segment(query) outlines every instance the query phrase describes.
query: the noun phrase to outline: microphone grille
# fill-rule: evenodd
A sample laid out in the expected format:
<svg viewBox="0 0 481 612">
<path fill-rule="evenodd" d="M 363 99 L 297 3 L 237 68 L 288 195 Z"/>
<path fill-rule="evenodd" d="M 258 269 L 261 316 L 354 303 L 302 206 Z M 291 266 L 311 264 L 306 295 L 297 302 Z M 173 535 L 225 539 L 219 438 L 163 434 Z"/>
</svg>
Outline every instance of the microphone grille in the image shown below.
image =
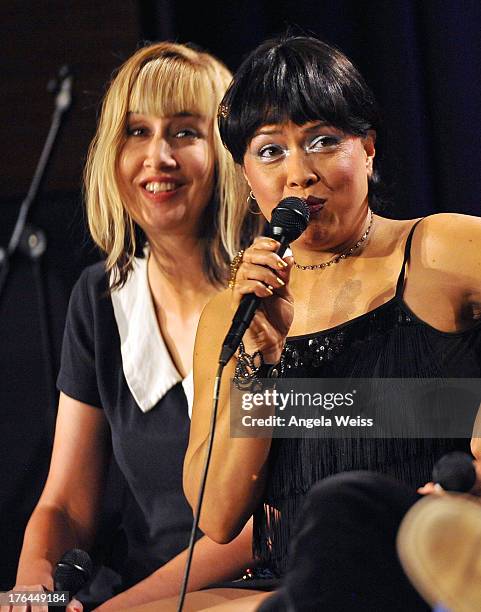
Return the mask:
<svg viewBox="0 0 481 612">
<path fill-rule="evenodd" d="M 432 475 L 434 483 L 439 483 L 443 489 L 448 491 L 467 492 L 471 490 L 475 483 L 476 479 L 476 472 L 472 461 L 472 457 L 465 453 L 457 451 L 454 451 L 445 455 L 438 460 L 434 466 Z"/>
<path fill-rule="evenodd" d="M 275 228 L 282 228 L 282 232 L 287 236 L 289 242 L 297 239 L 307 227 L 309 220 L 309 210 L 304 199 L 292 196 L 282 199 L 272 212 L 270 225 L 272 234 L 276 236 Z"/>
<path fill-rule="evenodd" d="M 88 553 L 80 549 L 71 549 L 65 553 L 61 559 L 57 564 L 55 569 L 54 578 L 55 590 L 68 591 L 73 595 L 89 580 L 92 574 L 93 566 L 92 561 Z"/>
</svg>

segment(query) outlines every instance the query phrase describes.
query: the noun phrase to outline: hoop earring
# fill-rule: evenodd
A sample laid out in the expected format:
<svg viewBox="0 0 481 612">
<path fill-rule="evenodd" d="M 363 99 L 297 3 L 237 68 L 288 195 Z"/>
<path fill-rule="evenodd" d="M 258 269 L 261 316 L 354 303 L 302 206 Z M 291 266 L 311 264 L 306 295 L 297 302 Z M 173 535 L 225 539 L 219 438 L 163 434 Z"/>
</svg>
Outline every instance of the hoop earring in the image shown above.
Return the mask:
<svg viewBox="0 0 481 612">
<path fill-rule="evenodd" d="M 257 211 L 253 210 L 252 211 L 251 205 L 252 201 L 257 203 L 257 201 L 252 191 L 252 189 L 247 197 L 246 201 L 249 212 L 253 215 L 261 215 L 262 213 L 259 208 L 259 206 Z"/>
</svg>

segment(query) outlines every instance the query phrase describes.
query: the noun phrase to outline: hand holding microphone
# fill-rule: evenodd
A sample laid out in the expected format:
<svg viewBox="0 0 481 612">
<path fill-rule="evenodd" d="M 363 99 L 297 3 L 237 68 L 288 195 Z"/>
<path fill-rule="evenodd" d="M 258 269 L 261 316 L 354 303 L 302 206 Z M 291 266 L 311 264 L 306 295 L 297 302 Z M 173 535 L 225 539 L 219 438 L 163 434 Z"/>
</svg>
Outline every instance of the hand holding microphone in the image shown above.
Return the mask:
<svg viewBox="0 0 481 612">
<path fill-rule="evenodd" d="M 303 199 L 293 197 L 289 197 L 282 200 L 272 212 L 270 227 L 270 237 L 258 237 L 245 252 L 237 273 L 233 290 L 233 305 L 236 310 L 231 327 L 224 341 L 220 361 L 225 364 L 235 352 L 244 334 L 248 330 L 244 343 L 248 352 L 262 351 L 265 363 L 278 363 L 284 343 L 294 315 L 293 300 L 288 287 L 289 276 L 293 264 L 292 257 L 284 261 L 282 258 L 290 242 L 296 240 L 306 228 L 309 220 L 309 211 Z"/>
<path fill-rule="evenodd" d="M 68 591 L 70 599 L 82 588 L 91 577 L 92 573 L 93 565 L 89 555 L 84 551 L 80 549 L 73 549 L 66 552 L 56 565 L 54 575 L 54 585 L 55 591 Z M 66 607 L 67 610 L 73 612 L 78 609 L 79 602 L 76 602 L 76 608 L 71 605 Z M 61 608 L 55 608 L 60 612 Z"/>
<path fill-rule="evenodd" d="M 469 454 L 457 451 L 454 451 L 442 456 L 436 463 L 433 468 L 432 476 L 433 480 L 419 489 L 418 492 L 422 494 L 428 494 L 449 492 L 468 493 L 475 496 L 481 496 L 481 467 Z"/>
<path fill-rule="evenodd" d="M 92 576 L 93 565 L 89 555 L 85 551 L 78 549 L 72 549 L 67 551 L 56 565 L 54 572 L 54 592 L 41 585 L 16 585 L 6 596 L 11 596 L 12 603 L 1 605 L 1 612 L 45 612 L 49 610 L 74 612 L 81 611 L 82 605 L 77 601 L 68 603 L 61 598 L 60 592 L 67 592 L 70 600 L 86 583 Z M 49 606 L 49 602 L 55 605 Z"/>
</svg>

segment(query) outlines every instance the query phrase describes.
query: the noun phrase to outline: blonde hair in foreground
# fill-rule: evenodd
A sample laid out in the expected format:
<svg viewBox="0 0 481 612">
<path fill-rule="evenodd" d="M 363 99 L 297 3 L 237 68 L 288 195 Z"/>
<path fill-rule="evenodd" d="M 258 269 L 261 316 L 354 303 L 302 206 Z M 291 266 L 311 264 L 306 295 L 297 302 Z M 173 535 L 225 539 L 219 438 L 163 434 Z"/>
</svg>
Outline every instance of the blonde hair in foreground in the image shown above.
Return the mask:
<svg viewBox="0 0 481 612">
<path fill-rule="evenodd" d="M 203 224 L 206 229 L 204 252 L 204 268 L 207 276 L 214 284 L 226 282 L 228 264 L 238 250 L 253 237 L 259 228 L 259 221 L 246 214 L 247 186 L 239 169 L 221 143 L 216 120 L 217 108 L 231 79 L 231 74 L 221 62 L 209 54 L 179 44 L 163 42 L 140 49 L 122 65 L 111 83 L 103 102 L 98 128 L 89 150 L 84 177 L 84 183 L 89 229 L 96 244 L 107 254 L 106 267 L 114 272 L 113 288 L 122 286 L 126 280 L 137 248 L 135 226 L 122 201 L 117 179 L 117 162 L 126 138 L 127 115 L 129 111 L 160 116 L 167 116 L 182 112 L 188 112 L 213 118 L 216 187 L 213 199 L 204 213 L 212 216 Z"/>
</svg>

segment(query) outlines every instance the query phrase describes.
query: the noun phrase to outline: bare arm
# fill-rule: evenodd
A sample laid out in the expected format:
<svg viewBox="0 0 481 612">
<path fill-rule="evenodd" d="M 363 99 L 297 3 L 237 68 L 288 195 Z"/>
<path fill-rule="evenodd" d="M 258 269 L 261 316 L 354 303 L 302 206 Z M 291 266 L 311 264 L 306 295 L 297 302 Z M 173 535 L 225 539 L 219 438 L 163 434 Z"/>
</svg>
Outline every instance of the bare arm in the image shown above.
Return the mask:
<svg viewBox="0 0 481 612">
<path fill-rule="evenodd" d="M 454 214 L 439 214 L 427 219 L 430 223 L 426 250 L 425 261 L 431 268 L 442 271 L 444 277 L 448 279 L 445 284 L 453 293 L 454 310 L 460 313 L 456 318 L 469 327 L 481 319 L 481 219 L 473 216 Z M 478 461 L 481 457 L 481 405 L 473 427 L 471 443 L 471 452 Z"/>
<path fill-rule="evenodd" d="M 412 276 L 420 290 L 418 297 L 414 291 L 414 309 L 417 314 L 421 309 L 421 317 L 437 328 L 449 332 L 461 331 L 472 326 L 481 319 L 481 219 L 477 217 L 452 213 L 441 213 L 425 218 L 414 235 L 412 257 L 417 262 L 413 269 Z M 450 303 L 449 315 L 440 316 L 439 310 L 430 303 L 423 310 L 418 307 L 425 300 L 424 296 L 432 293 L 441 296 Z M 479 410 L 473 428 L 471 443 L 471 451 L 476 459 L 481 459 L 481 410 Z M 422 494 L 439 493 L 431 482 L 417 490 Z M 409 275 L 406 294 L 409 304 Z"/>
<path fill-rule="evenodd" d="M 189 444 L 184 464 L 184 491 L 191 506 L 195 508 L 204 460 L 212 406 L 212 393 L 221 345 L 242 295 L 253 292 L 264 298 L 263 305 L 257 312 L 245 337 L 246 350 L 250 353 L 261 350 L 267 363 L 275 363 L 279 360 L 286 335 L 291 323 L 293 314 L 292 299 L 287 289 L 291 263 L 284 268 L 275 252 L 276 244 L 265 238 L 258 238 L 245 254 L 243 263 L 238 272 L 234 291 L 229 290 L 217 296 L 206 307 L 199 323 L 194 354 L 194 405 Z M 233 358 L 224 370 L 221 387 L 215 439 L 200 521 L 200 528 L 215 541 L 222 543 L 229 541 L 238 534 L 260 501 L 264 486 L 267 461 L 271 443 L 270 439 L 230 438 L 230 413 L 229 400 L 230 380 L 234 373 L 235 360 Z M 274 287 L 274 294 L 267 289 L 266 284 Z M 275 277 L 282 277 L 284 286 L 277 281 Z"/>
<path fill-rule="evenodd" d="M 188 587 L 188 591 L 195 591 L 214 583 L 237 578 L 244 569 L 252 565 L 252 521 L 249 521 L 239 536 L 230 543 L 224 545 L 215 543 L 207 537 L 201 538 L 195 546 Z M 99 612 L 112 612 L 175 595 L 179 593 L 184 571 L 187 553 L 183 551 L 151 575 L 131 588 L 106 602 L 98 608 Z"/>
<path fill-rule="evenodd" d="M 481 318 L 481 218 L 472 216 L 449 213 L 441 213 L 427 217 L 422 221 L 414 235 L 412 250 L 412 258 L 417 262 L 408 275 L 407 293 L 410 291 L 409 274 L 413 274 L 414 285 L 421 289 L 422 295 L 428 293 L 441 296 L 450 303 L 451 312 L 443 312 L 444 320 L 439 318 L 439 309 L 430 305 L 428 311 L 423 313 L 423 318 L 436 327 L 445 331 L 460 331 L 472 325 Z M 419 297 L 416 304 L 419 309 L 420 304 Z"/>
<path fill-rule="evenodd" d="M 477 462 L 481 462 L 481 404 L 478 409 L 478 410 L 473 429 L 470 447 L 471 447 L 471 452 L 477 461 Z M 477 477 L 481 480 L 481 474 Z"/>
<path fill-rule="evenodd" d="M 66 550 L 74 547 L 89 548 L 94 538 L 96 523 L 110 450 L 108 427 L 102 410 L 93 407 L 73 399 L 61 393 L 51 463 L 47 481 L 38 503 L 27 525 L 17 573 L 17 585 L 44 584 L 48 589 L 53 589 L 53 571 L 56 563 Z"/>
</svg>

